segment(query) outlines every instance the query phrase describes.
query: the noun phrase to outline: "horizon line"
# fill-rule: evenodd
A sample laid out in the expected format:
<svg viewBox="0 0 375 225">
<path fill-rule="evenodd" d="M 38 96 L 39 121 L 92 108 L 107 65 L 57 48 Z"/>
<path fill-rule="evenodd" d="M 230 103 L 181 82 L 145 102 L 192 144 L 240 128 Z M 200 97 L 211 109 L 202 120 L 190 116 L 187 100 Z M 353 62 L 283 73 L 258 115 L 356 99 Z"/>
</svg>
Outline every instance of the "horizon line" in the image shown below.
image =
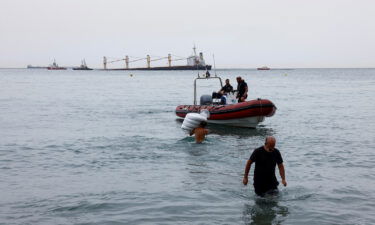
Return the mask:
<svg viewBox="0 0 375 225">
<path fill-rule="evenodd" d="M 375 67 L 269 67 L 271 71 L 272 70 L 279 70 L 298 69 L 375 69 Z M 226 70 L 230 69 L 245 70 L 249 69 L 252 70 L 256 70 L 259 68 L 257 67 L 225 67 L 221 68 L 216 68 L 217 71 L 218 70 Z M 43 69 L 47 69 L 47 67 L 39 68 L 16 67 L 15 67 L 0 67 L 0 69 L 27 69 L 34 70 Z M 104 70 L 106 69 L 100 68 L 94 68 L 94 67 L 91 69 L 98 70 Z M 67 66 L 65 67 L 69 69 L 74 68 L 74 66 Z M 108 69 L 106 70 L 113 71 L 113 69 L 123 69 L 121 68 L 115 68 L 111 69 Z M 145 71 L 154 71 L 152 70 L 142 70 Z M 212 71 L 216 70 L 213 68 L 210 70 Z M 168 70 L 163 70 L 166 71 L 170 71 Z M 195 71 L 197 70 L 193 70 L 191 71 Z M 203 71 L 205 70 L 201 70 L 199 71 Z M 122 70 L 117 70 L 120 71 Z"/>
</svg>

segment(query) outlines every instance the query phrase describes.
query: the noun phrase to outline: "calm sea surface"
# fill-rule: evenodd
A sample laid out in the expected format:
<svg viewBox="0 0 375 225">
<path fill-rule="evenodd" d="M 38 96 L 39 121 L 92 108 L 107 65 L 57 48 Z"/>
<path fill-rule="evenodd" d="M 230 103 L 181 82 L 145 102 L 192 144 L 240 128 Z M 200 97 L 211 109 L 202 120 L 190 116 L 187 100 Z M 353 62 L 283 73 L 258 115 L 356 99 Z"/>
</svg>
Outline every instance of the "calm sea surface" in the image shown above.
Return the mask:
<svg viewBox="0 0 375 225">
<path fill-rule="evenodd" d="M 375 69 L 306 69 L 259 71 L 253 70 L 217 70 L 221 78 L 229 78 L 235 87 L 235 76 L 243 76 L 249 85 L 250 98 L 267 98 L 274 102 L 278 109 L 274 116 L 265 120 L 257 129 L 234 128 L 209 125 L 211 131 L 204 144 L 198 145 L 180 129 L 181 122 L 176 119 L 174 108 L 180 104 L 191 104 L 193 100 L 193 81 L 198 73 L 193 71 L 174 71 L 158 72 L 136 71 L 57 71 L 17 69 L 1 69 L 0 74 L 0 224 L 235 224 L 375 224 Z M 255 196 L 252 185 L 242 186 L 242 180 L 245 164 L 252 150 L 262 145 L 267 134 L 277 137 L 277 145 L 284 159 L 288 187 L 280 187 L 280 196 L 260 198 Z M 199 95 L 218 90 L 218 82 L 201 81 Z"/>
</svg>

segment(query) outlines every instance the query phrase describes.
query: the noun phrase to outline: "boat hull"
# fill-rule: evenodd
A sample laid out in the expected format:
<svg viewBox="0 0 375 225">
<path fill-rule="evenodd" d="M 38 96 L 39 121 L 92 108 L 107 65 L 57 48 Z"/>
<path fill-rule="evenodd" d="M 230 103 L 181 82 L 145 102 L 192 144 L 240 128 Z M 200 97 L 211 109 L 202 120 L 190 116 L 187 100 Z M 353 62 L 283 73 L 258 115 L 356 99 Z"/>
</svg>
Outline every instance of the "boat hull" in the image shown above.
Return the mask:
<svg viewBox="0 0 375 225">
<path fill-rule="evenodd" d="M 250 127 L 254 128 L 261 122 L 263 122 L 265 117 L 270 117 L 274 115 L 276 111 L 276 107 L 270 100 L 264 99 L 257 99 L 249 101 L 238 103 L 230 105 L 183 105 L 177 106 L 175 111 L 177 116 L 183 118 L 185 117 L 187 113 L 191 113 L 193 112 L 197 113 L 205 109 L 210 112 L 210 116 L 208 122 L 213 123 L 233 126 L 244 127 Z"/>
<path fill-rule="evenodd" d="M 48 70 L 67 70 L 67 68 L 61 67 L 56 68 L 54 67 L 47 67 Z"/>
</svg>

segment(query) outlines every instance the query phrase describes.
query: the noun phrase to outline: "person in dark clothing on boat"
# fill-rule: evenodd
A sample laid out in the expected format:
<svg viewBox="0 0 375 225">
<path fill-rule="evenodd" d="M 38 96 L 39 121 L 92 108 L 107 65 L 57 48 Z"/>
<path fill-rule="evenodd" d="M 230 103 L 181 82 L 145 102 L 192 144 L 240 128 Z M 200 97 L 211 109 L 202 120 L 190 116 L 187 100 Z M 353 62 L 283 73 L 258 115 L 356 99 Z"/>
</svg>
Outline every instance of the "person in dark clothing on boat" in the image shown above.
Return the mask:
<svg viewBox="0 0 375 225">
<path fill-rule="evenodd" d="M 238 100 L 238 102 L 244 102 L 246 100 L 248 91 L 248 87 L 246 82 L 245 82 L 240 76 L 236 78 L 238 84 L 237 89 L 238 92 L 236 97 Z"/>
<path fill-rule="evenodd" d="M 220 98 L 224 95 L 228 93 L 233 91 L 233 88 L 230 84 L 230 83 L 229 79 L 226 79 L 225 82 L 226 84 L 221 88 L 219 92 L 213 92 L 212 94 L 212 98 Z"/>
<path fill-rule="evenodd" d="M 283 160 L 279 150 L 275 148 L 276 140 L 274 137 L 270 136 L 266 138 L 264 146 L 258 148 L 254 150 L 246 164 L 244 177 L 243 180 L 243 184 L 247 186 L 248 180 L 248 176 L 252 163 L 255 162 L 254 179 L 254 184 L 255 193 L 260 196 L 264 196 L 266 194 L 270 194 L 277 193 L 278 191 L 277 187 L 279 183 L 276 178 L 275 173 L 275 168 L 277 164 L 279 171 L 281 179 L 281 183 L 285 186 L 287 186 L 287 183 L 285 179 L 285 172 L 283 164 Z"/>
</svg>

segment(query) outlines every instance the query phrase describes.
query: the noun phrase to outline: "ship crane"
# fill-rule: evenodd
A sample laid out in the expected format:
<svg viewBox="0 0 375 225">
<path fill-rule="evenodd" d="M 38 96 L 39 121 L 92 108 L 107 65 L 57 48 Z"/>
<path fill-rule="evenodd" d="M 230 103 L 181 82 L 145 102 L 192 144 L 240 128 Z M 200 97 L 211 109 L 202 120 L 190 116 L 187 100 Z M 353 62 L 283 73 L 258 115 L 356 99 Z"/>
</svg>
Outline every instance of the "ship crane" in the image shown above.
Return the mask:
<svg viewBox="0 0 375 225">
<path fill-rule="evenodd" d="M 103 66 L 104 70 L 108 70 L 107 65 L 122 61 L 124 62 L 125 67 L 110 70 L 136 70 L 134 69 L 145 70 L 190 70 L 194 69 L 201 70 L 210 70 L 212 65 L 206 65 L 201 52 L 197 56 L 196 49 L 194 45 L 193 51 L 193 55 L 187 57 L 183 57 L 170 54 L 166 56 L 154 56 L 148 55 L 145 57 L 138 57 L 130 56 L 126 55 L 125 58 L 112 58 L 108 61 L 109 57 L 103 56 Z M 131 68 L 129 64 L 140 61 L 144 60 L 146 61 L 146 67 L 135 68 Z M 151 67 L 151 62 L 157 62 L 155 61 L 165 60 L 166 58 L 168 66 Z M 172 62 L 178 61 L 185 60 L 187 61 L 187 65 L 183 66 L 176 65 L 172 67 Z"/>
<path fill-rule="evenodd" d="M 188 60 L 187 59 L 189 58 L 176 56 L 180 58 L 172 59 L 172 54 L 168 54 L 168 56 L 164 57 L 153 58 L 149 55 L 143 58 L 133 57 L 138 59 L 131 60 L 127 54 L 125 57 L 126 58 L 116 59 L 109 61 L 108 60 L 109 57 L 104 56 L 103 59 L 103 67 L 105 71 L 107 69 L 107 65 L 110 64 L 122 61 L 125 61 L 125 69 L 130 69 L 129 64 L 135 62 L 143 60 L 146 60 L 147 64 L 147 68 L 150 68 L 151 66 L 151 62 L 158 61 L 165 59 L 169 60 L 168 61 L 168 66 L 171 67 L 172 65 L 172 61 Z"/>
</svg>

